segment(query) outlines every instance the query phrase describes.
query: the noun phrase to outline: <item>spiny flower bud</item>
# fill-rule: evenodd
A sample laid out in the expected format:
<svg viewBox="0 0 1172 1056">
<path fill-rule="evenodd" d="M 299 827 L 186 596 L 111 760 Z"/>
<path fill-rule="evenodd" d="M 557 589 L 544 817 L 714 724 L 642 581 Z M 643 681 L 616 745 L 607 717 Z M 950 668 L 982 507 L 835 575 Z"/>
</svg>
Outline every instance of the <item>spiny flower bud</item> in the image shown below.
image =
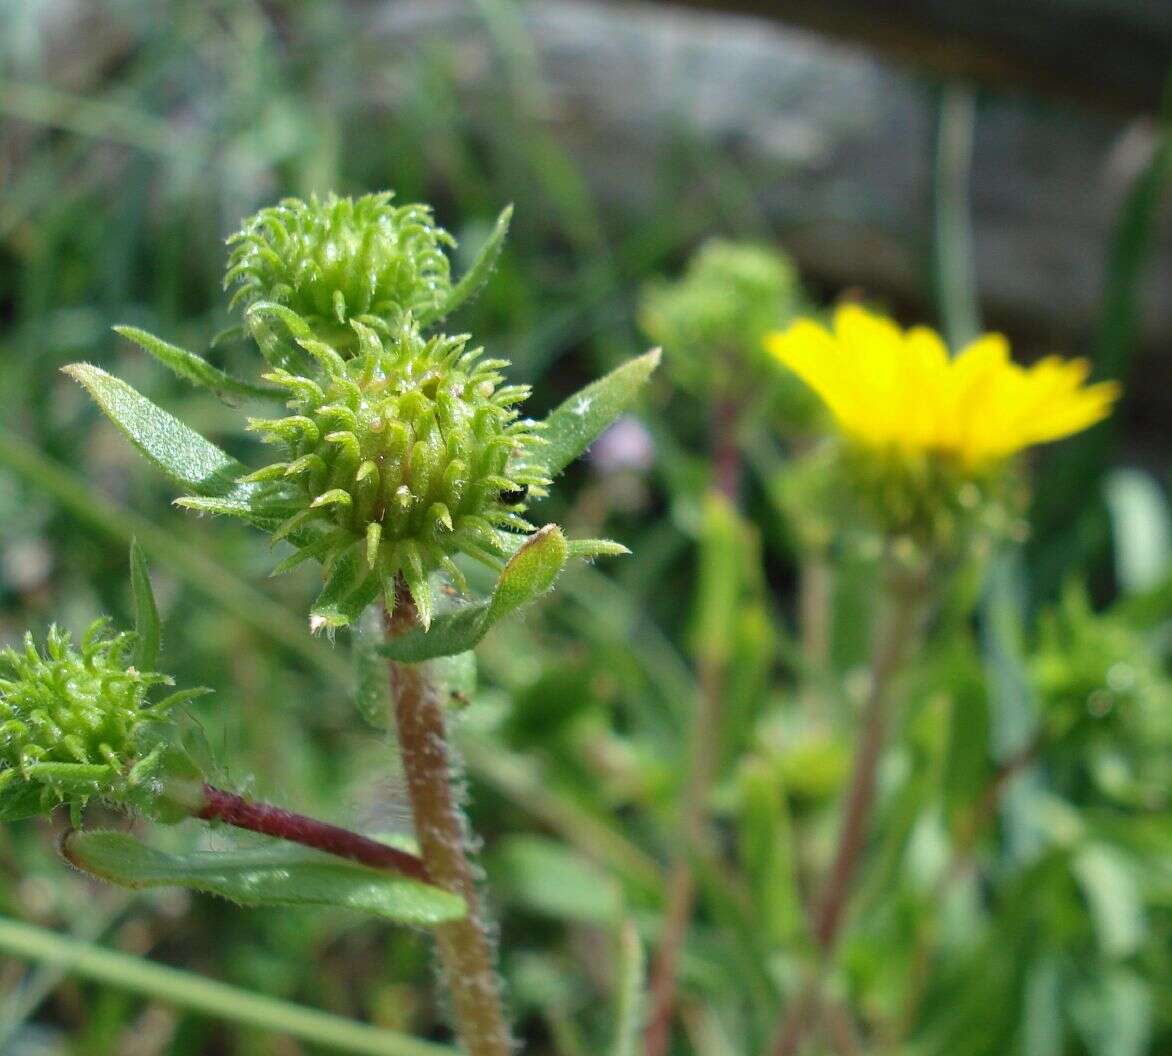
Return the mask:
<svg viewBox="0 0 1172 1056">
<path fill-rule="evenodd" d="M 357 546 L 375 584 L 390 593 L 400 575 L 409 588 L 425 626 L 433 607 L 428 575 L 440 569 L 463 588 L 463 577 L 451 558 L 461 552 L 497 568 L 507 554 L 500 532 L 533 530 L 522 514 L 527 496 L 549 483 L 543 471 L 528 455 L 539 442 L 534 421 L 518 418 L 517 406 L 529 395 L 528 385 L 502 385 L 504 360 L 482 358 L 482 349 L 466 349 L 467 337 L 423 337 L 408 316 L 389 337 L 352 320 L 357 354 L 346 360 L 334 347 L 313 338 L 299 338 L 298 344 L 321 368 L 316 381 L 279 368 L 265 377 L 289 392 L 292 416 L 250 422 L 250 428 L 285 449 L 286 458 L 244 479 L 284 490 L 291 481 L 302 508 L 279 527 L 274 538 L 310 539 L 278 568 L 280 572 L 311 556 L 322 560 L 328 572 L 339 558 Z"/>
<path fill-rule="evenodd" d="M 232 249 L 223 286 L 236 286 L 230 305 L 243 304 L 246 309 L 261 302 L 280 305 L 304 319 L 318 337 L 332 341 L 343 353 L 349 350 L 353 337 L 348 321 L 356 318 L 370 325 L 396 320 L 405 310 L 420 315 L 439 306 L 451 289 L 449 260 L 444 251 L 455 247 L 455 240 L 435 223 L 430 208 L 421 204 L 391 205 L 391 191 L 354 198 L 329 195 L 323 201 L 314 196 L 307 202 L 292 197 L 253 215 L 229 241 Z"/>
<path fill-rule="evenodd" d="M 107 620 L 98 620 L 84 634 L 79 651 L 73 647 L 70 635 L 53 626 L 42 653 L 28 633 L 22 650 L 0 650 L 0 818 L 13 819 L 46 812 L 63 803 L 77 810 L 94 797 L 166 818 L 186 813 L 174 803 L 176 777 L 195 782 L 199 775 L 178 744 L 176 730 L 168 716 L 175 706 L 206 691 L 182 690 L 152 704 L 147 699 L 153 688 L 174 683 L 164 674 L 136 670 L 127 660 L 137 636 L 128 633 L 110 634 Z"/>
</svg>

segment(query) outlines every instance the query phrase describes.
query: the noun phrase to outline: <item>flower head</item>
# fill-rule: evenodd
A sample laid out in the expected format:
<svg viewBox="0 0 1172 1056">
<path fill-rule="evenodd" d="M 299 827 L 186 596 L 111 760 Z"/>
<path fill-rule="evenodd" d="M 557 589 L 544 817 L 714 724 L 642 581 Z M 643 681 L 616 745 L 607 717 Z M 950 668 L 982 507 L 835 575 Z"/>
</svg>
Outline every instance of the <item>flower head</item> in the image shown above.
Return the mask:
<svg viewBox="0 0 1172 1056">
<path fill-rule="evenodd" d="M 923 326 L 903 331 L 896 324 L 853 304 L 836 310 L 832 332 L 809 319 L 798 320 L 784 333 L 772 333 L 765 339 L 768 352 L 799 376 L 823 400 L 846 439 L 864 448 L 897 454 L 937 456 L 954 464 L 964 476 L 995 466 L 1023 449 L 1082 431 L 1106 417 L 1121 390 L 1116 382 L 1084 385 L 1089 372 L 1088 361 L 1047 357 L 1027 369 L 1010 361 L 1008 342 L 999 334 L 985 334 L 951 357 L 939 335 Z"/>
<path fill-rule="evenodd" d="M 232 248 L 223 285 L 236 287 L 230 304 L 248 307 L 261 302 L 278 304 L 304 319 L 319 336 L 333 338 L 343 345 L 353 337 L 348 322 L 355 317 L 370 324 L 396 319 L 404 310 L 419 314 L 439 306 L 451 289 L 450 263 L 445 251 L 456 246 L 453 237 L 435 224 L 430 208 L 420 204 L 392 205 L 392 192 L 383 192 L 354 199 L 331 194 L 320 201 L 315 195 L 307 202 L 292 197 L 253 215 L 229 241 Z"/>
<path fill-rule="evenodd" d="M 681 386 L 697 394 L 710 395 L 715 390 L 744 397 L 777 390 L 776 377 L 760 347 L 766 333 L 792 318 L 802 296 L 795 267 L 784 255 L 768 245 L 713 239 L 703 244 L 689 262 L 683 275 L 676 282 L 656 281 L 648 284 L 640 297 L 640 324 L 649 337 L 667 350 L 667 361 Z M 789 392 L 787 403 L 805 402 L 805 392 Z M 787 406 L 784 418 L 794 418 L 793 408 Z M 762 374 L 768 373 L 770 386 L 762 386 Z"/>
<path fill-rule="evenodd" d="M 251 421 L 249 427 L 283 449 L 284 458 L 245 479 L 283 489 L 297 511 L 275 532 L 277 538 L 299 536 L 302 546 L 281 568 L 315 556 L 329 568 L 345 554 L 359 550 L 372 584 L 392 592 L 397 576 L 404 579 L 426 624 L 431 610 L 430 574 L 441 570 L 462 585 L 463 578 L 451 558 L 460 552 L 498 567 L 506 556 L 500 532 L 534 530 L 521 514 L 528 499 L 550 482 L 529 455 L 540 442 L 534 422 L 519 417 L 517 407 L 530 393 L 526 385 L 503 385 L 503 360 L 482 358 L 482 350 L 466 348 L 466 337 L 422 336 L 408 317 L 387 337 L 353 320 L 358 352 L 347 360 L 321 340 L 301 339 L 300 344 L 321 367 L 316 380 L 278 369 L 264 377 L 289 391 L 291 416 Z"/>
<path fill-rule="evenodd" d="M 169 675 L 137 670 L 128 660 L 136 636 L 108 631 L 108 621 L 98 620 L 87 631 L 78 650 L 67 633 L 52 626 L 42 651 L 27 634 L 22 649 L 0 650 L 0 818 L 11 819 L 46 812 L 63 803 L 77 808 L 93 797 L 166 816 L 170 795 L 165 778 L 180 775 L 194 780 L 196 775 L 179 745 L 169 714 L 177 704 L 203 692 L 199 690 L 176 692 L 153 704 L 147 699 L 154 687 L 173 684 Z"/>
</svg>

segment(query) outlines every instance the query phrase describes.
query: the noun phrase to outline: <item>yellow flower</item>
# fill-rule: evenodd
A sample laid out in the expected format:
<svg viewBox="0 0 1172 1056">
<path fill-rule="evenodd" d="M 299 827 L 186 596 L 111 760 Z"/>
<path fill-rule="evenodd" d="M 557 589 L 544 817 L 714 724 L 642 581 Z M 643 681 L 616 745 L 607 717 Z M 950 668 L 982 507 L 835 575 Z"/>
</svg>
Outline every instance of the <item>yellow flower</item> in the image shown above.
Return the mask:
<svg viewBox="0 0 1172 1056">
<path fill-rule="evenodd" d="M 1085 386 L 1089 362 L 1048 357 L 1026 369 L 1010 361 L 1007 339 L 998 334 L 984 334 L 951 358 L 938 333 L 921 326 L 904 331 L 891 321 L 850 304 L 835 311 L 832 333 L 812 320 L 800 319 L 787 330 L 766 335 L 766 349 L 794 372 L 824 401 L 845 437 L 866 448 L 910 454 L 938 454 L 955 460 L 965 472 L 993 466 L 1027 447 L 1077 433 L 1107 417 L 1121 389 L 1114 381 Z"/>
</svg>

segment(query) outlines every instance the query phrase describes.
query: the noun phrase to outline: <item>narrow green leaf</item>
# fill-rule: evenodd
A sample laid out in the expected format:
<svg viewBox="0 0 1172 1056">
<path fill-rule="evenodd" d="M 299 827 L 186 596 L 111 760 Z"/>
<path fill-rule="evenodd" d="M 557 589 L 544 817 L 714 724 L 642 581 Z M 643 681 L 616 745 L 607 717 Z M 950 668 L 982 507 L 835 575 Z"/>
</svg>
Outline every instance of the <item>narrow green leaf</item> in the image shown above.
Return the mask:
<svg viewBox="0 0 1172 1056">
<path fill-rule="evenodd" d="M 422 327 L 429 326 L 450 314 L 477 294 L 488 279 L 500 256 L 509 227 L 514 207 L 510 204 L 501 211 L 489 236 L 479 251 L 472 265 L 457 284 L 449 292 L 443 301 L 432 310 L 421 314 L 419 322 Z"/>
<path fill-rule="evenodd" d="M 532 913 L 560 920 L 599 924 L 618 924 L 621 908 L 621 895 L 618 884 L 580 852 L 548 837 L 533 835 L 517 835 L 502 839 L 489 860 L 489 869 L 494 888 L 510 901 Z"/>
<path fill-rule="evenodd" d="M 141 671 L 154 671 L 160 650 L 161 637 L 159 616 L 145 555 L 137 539 L 132 537 L 130 549 L 131 584 L 135 607 L 135 626 L 137 641 L 134 657 L 134 664 Z"/>
<path fill-rule="evenodd" d="M 549 476 L 554 477 L 563 471 L 569 463 L 581 455 L 609 424 L 631 405 L 639 390 L 659 364 L 661 352 L 658 348 L 629 361 L 570 397 L 547 417 L 543 434 L 546 444 L 541 448 L 540 457 Z"/>
<path fill-rule="evenodd" d="M 137 345 L 182 378 L 199 387 L 207 389 L 221 396 L 228 394 L 249 398 L 276 398 L 281 396 L 281 390 L 274 387 L 250 383 L 234 377 L 214 366 L 200 356 L 135 327 L 120 325 L 113 328 L 115 332 Z"/>
<path fill-rule="evenodd" d="M 638 1056 L 644 1023 L 644 999 L 646 968 L 644 949 L 633 921 L 628 920 L 623 923 L 618 935 L 617 968 L 615 975 L 615 1033 L 611 1050 L 612 1056 Z"/>
<path fill-rule="evenodd" d="M 61 368 L 87 389 L 106 415 L 153 465 L 172 479 L 201 496 L 222 498 L 247 504 L 257 486 L 237 484 L 237 479 L 248 471 L 246 467 L 139 393 L 128 384 L 89 364 L 79 363 Z"/>
<path fill-rule="evenodd" d="M 590 560 L 600 557 L 623 556 L 628 556 L 632 552 L 625 546 L 612 540 L 600 539 L 572 539 L 567 541 L 567 551 L 569 557 Z"/>
<path fill-rule="evenodd" d="M 1085 896 L 1100 945 L 1106 957 L 1116 959 L 1128 957 L 1140 946 L 1146 934 L 1146 925 L 1143 904 L 1134 869 L 1123 856 L 1105 844 L 1088 844 L 1076 853 L 1071 868 Z"/>
<path fill-rule="evenodd" d="M 174 505 L 194 512 L 235 517 L 243 520 L 266 531 L 273 531 L 289 516 L 300 511 L 297 507 L 256 506 L 253 501 L 255 496 L 251 498 L 237 497 L 182 496 L 174 500 Z M 294 533 L 292 538 L 299 538 Z"/>
<path fill-rule="evenodd" d="M 754 899 L 754 906 L 765 940 L 779 949 L 791 946 L 801 938 L 803 914 L 797 879 L 796 855 L 790 810 L 777 767 L 761 758 L 753 757 L 743 762 L 738 775 L 738 846 L 742 867 Z"/>
<path fill-rule="evenodd" d="M 309 619 L 311 633 L 316 633 L 324 629 L 329 633 L 355 622 L 378 595 L 380 587 L 377 575 L 369 572 L 357 548 L 352 548 L 337 559 L 321 592 L 311 608 Z"/>
<path fill-rule="evenodd" d="M 557 525 L 549 524 L 529 536 L 505 566 L 490 599 L 463 606 L 435 617 L 428 631 L 417 629 L 387 642 L 383 647 L 384 655 L 400 662 L 412 663 L 465 652 L 477 645 L 493 624 L 531 602 L 550 589 L 568 558 L 568 545 Z"/>
<path fill-rule="evenodd" d="M 393 873 L 376 870 L 304 848 L 286 845 L 218 852 L 168 853 L 151 848 L 125 833 L 95 830 L 69 832 L 61 841 L 62 855 L 78 869 L 120 886 L 135 888 L 178 886 L 213 894 L 246 906 L 315 905 L 357 910 L 413 926 L 432 926 L 461 918 L 466 910 L 462 899 L 446 891 Z"/>
</svg>

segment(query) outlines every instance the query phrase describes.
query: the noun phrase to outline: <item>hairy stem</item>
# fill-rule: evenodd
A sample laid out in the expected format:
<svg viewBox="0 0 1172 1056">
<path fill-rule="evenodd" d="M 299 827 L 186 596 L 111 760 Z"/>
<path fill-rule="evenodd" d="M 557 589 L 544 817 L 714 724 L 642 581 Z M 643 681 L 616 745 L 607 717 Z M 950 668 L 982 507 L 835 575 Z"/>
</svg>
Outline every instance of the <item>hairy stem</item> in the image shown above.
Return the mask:
<svg viewBox="0 0 1172 1056">
<path fill-rule="evenodd" d="M 441 694 L 429 677 L 427 665 L 390 662 L 390 676 L 395 722 L 418 844 L 431 882 L 464 898 L 469 910 L 465 918 L 438 926 L 435 932 L 442 968 L 451 998 L 460 1039 L 470 1056 L 510 1056 L 512 1046 L 502 1007 L 499 979 L 494 966 L 494 952 L 482 918 L 472 867 L 465 850 L 466 830 L 451 785 L 451 763 Z M 398 636 L 417 625 L 416 609 L 406 590 L 400 589 L 393 606 L 384 613 L 388 636 Z"/>
<path fill-rule="evenodd" d="M 812 926 L 824 966 L 834 950 L 849 901 L 849 896 L 862 856 L 875 796 L 877 771 L 886 738 L 892 684 L 915 640 L 924 608 L 924 582 L 901 577 L 890 580 L 885 608 L 880 618 L 872 651 L 870 687 L 863 711 L 863 723 L 836 848 L 825 885 L 815 907 Z M 820 1005 L 821 973 L 814 973 L 780 1025 L 772 1051 L 775 1056 L 790 1056 L 797 1052 L 811 1012 Z"/>
<path fill-rule="evenodd" d="M 240 796 L 205 784 L 203 788 L 204 804 L 196 816 L 205 820 L 222 822 L 240 828 L 300 844 L 377 869 L 390 870 L 426 882 L 429 878 L 424 862 L 418 857 L 343 828 L 266 804 L 247 800 Z"/>
</svg>

